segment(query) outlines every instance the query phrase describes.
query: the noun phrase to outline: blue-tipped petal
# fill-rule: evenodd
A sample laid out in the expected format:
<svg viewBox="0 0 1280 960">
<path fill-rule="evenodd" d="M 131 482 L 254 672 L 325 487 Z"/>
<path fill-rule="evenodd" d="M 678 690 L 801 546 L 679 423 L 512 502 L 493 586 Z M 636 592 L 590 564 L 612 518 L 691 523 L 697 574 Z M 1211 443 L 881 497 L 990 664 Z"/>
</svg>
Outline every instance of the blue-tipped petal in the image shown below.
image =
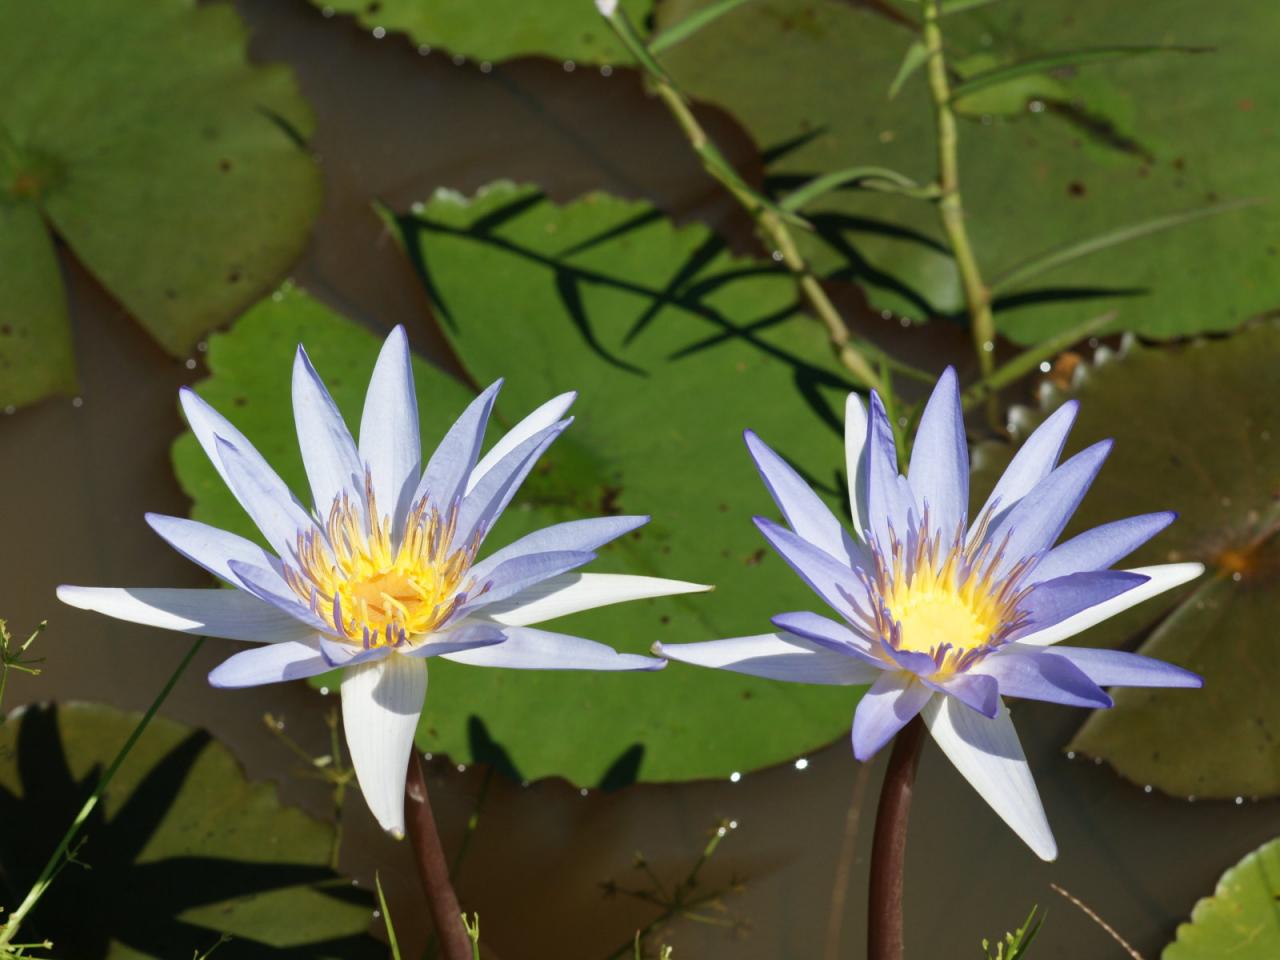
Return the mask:
<svg viewBox="0 0 1280 960">
<path fill-rule="evenodd" d="M 972 671 L 996 679 L 1001 695 L 1088 708 L 1110 708 L 1113 704 L 1111 698 L 1072 661 L 1053 652 L 1029 648 L 1017 650 L 1005 648 L 980 663 Z"/>
<path fill-rule="evenodd" d="M 430 458 L 412 498 L 413 504 L 425 497 L 443 513 L 462 497 L 468 480 L 477 462 L 494 403 L 503 381 L 498 379 L 472 401 L 451 427 Z"/>
<path fill-rule="evenodd" d="M 465 543 L 478 534 L 482 535 L 492 527 L 544 451 L 572 421 L 562 420 L 534 434 L 520 444 L 489 470 L 475 487 L 466 494 L 459 509 L 455 542 Z"/>
<path fill-rule="evenodd" d="M 1075 573 L 1107 569 L 1155 536 L 1177 518 L 1177 513 L 1165 511 L 1123 519 L 1095 527 L 1051 549 L 1030 573 L 1027 583 L 1036 583 Z"/>
<path fill-rule="evenodd" d="M 300 600 L 279 577 L 269 570 L 233 560 L 228 563 L 230 568 L 243 590 L 309 626 L 315 631 L 323 633 L 333 631 L 333 626 L 318 615 Z"/>
<path fill-rule="evenodd" d="M 303 347 L 299 345 L 296 352 L 292 381 L 292 398 L 297 436 L 317 515 L 325 517 L 336 499 L 345 492 L 356 503 L 363 503 L 364 472 L 355 443 L 337 407 L 310 361 Z"/>
<path fill-rule="evenodd" d="M 249 649 L 234 655 L 212 670 L 208 676 L 209 684 L 221 688 L 242 688 L 306 678 L 324 673 L 332 668 L 316 647 L 307 643 L 290 641 Z"/>
<path fill-rule="evenodd" d="M 430 636 L 411 647 L 399 651 L 402 655 L 421 658 L 439 656 L 492 645 L 505 642 L 506 638 L 503 628 L 495 624 L 479 623 L 468 623 Z"/>
<path fill-rule="evenodd" d="M 994 543 L 1004 549 L 1003 557 L 995 568 L 995 579 L 1001 578 L 1023 559 L 1044 552 L 1054 543 L 1073 514 L 1096 476 L 1112 446 L 1111 440 L 1104 440 L 1085 449 L 1058 467 L 1021 499 L 992 530 L 989 536 Z"/>
<path fill-rule="evenodd" d="M 993 718 L 998 714 L 1001 692 L 997 681 L 992 677 L 976 673 L 971 672 L 956 674 L 940 681 L 925 681 L 927 685 L 936 689 L 940 692 L 953 697 L 984 716 Z"/>
<path fill-rule="evenodd" d="M 240 536 L 194 520 L 152 513 L 146 513 L 145 518 L 152 529 L 179 553 L 225 581 L 237 585 L 238 581 L 228 564 L 232 560 L 274 570 L 279 573 L 280 561 L 256 544 Z"/>
<path fill-rule="evenodd" d="M 999 480 L 979 514 L 992 513 L 991 522 L 996 523 L 1055 468 L 1078 410 L 1078 402 L 1071 400 L 1063 404 L 1031 434 L 1019 449 Z"/>
<path fill-rule="evenodd" d="M 524 590 L 502 602 L 485 606 L 482 617 L 507 626 L 527 626 L 590 609 L 624 602 L 709 591 L 712 587 L 701 584 L 650 577 L 619 574 L 597 574 L 573 572 L 550 578 Z"/>
<path fill-rule="evenodd" d="M 787 523 L 796 534 L 841 562 L 851 565 L 863 559 L 863 549 L 852 540 L 832 512 L 795 470 L 752 431 L 747 429 L 743 435 L 751 456 L 770 495 L 782 513 Z"/>
<path fill-rule="evenodd" d="M 768 634 L 686 644 L 654 644 L 654 652 L 670 660 L 779 681 L 829 685 L 860 685 L 873 682 L 880 674 L 879 668 L 845 652 L 835 652 L 796 635 L 784 633 Z"/>
<path fill-rule="evenodd" d="M 478 582 L 484 582 L 492 571 L 508 560 L 525 555 L 566 551 L 593 551 L 649 522 L 648 516 L 612 516 L 569 521 L 542 528 L 516 540 L 475 564 L 471 570 L 471 576 Z"/>
<path fill-rule="evenodd" d="M 1173 664 L 1136 654 L 1123 651 L 1072 647 L 1059 645 L 1052 648 L 1052 653 L 1069 661 L 1099 686 L 1157 687 L 1166 688 L 1199 688 L 1203 686 L 1203 678 L 1193 672 Z"/>
<path fill-rule="evenodd" d="M 940 532 L 947 544 L 958 533 L 967 515 L 969 480 L 969 458 L 957 377 L 953 367 L 948 366 L 937 383 L 926 405 L 915 437 L 908 473 L 908 480 L 919 516 L 928 508 L 931 529 Z M 899 536 L 905 532 L 899 528 Z"/>
<path fill-rule="evenodd" d="M 825 601 L 835 610 L 848 619 L 855 620 L 859 615 L 852 600 L 862 604 L 866 596 L 866 585 L 854 574 L 853 570 L 791 531 L 763 517 L 755 517 L 755 523 L 767 540 L 792 569 Z"/>
<path fill-rule="evenodd" d="M 864 454 L 867 459 L 867 516 L 863 518 L 869 529 L 876 544 L 882 549 L 887 550 L 893 536 L 902 539 L 906 537 L 914 505 L 911 489 L 907 480 L 898 473 L 895 439 L 884 406 L 877 393 L 871 393 L 867 440 Z"/>
<path fill-rule="evenodd" d="M 1126 571 L 1093 571 L 1086 573 L 1077 573 L 1036 584 L 1018 606 L 1026 616 L 1026 622 L 1011 634 L 1008 639 L 1015 639 L 1045 630 L 1083 611 L 1112 599 L 1147 582 L 1148 576 Z"/>
<path fill-rule="evenodd" d="M 458 617 L 479 611 L 492 604 L 497 604 L 541 582 L 575 569 L 592 561 L 596 556 L 594 552 L 584 551 L 558 551 L 514 557 L 487 573 L 483 580 L 476 578 L 473 596 L 458 612 Z"/>
<path fill-rule="evenodd" d="M 281 490 L 274 472 L 261 467 L 255 458 L 246 454 L 227 440 L 217 437 L 216 442 L 219 458 L 225 468 L 229 487 L 267 541 L 283 560 L 295 557 L 298 536 L 306 532 L 318 530 L 310 514 L 285 490 Z"/>
<path fill-rule="evenodd" d="M 849 488 L 849 500 L 853 530 L 861 541 L 869 525 L 868 484 L 869 480 L 868 467 L 869 458 L 866 453 L 868 434 L 868 415 L 861 398 L 855 393 L 850 393 L 846 399 L 844 436 L 845 444 L 847 480 Z"/>
<path fill-rule="evenodd" d="M 319 642 L 321 653 L 332 668 L 341 668 L 382 659 L 391 654 L 392 648 L 385 645 L 373 646 L 366 648 L 358 644 L 339 641 L 322 635 Z"/>
<path fill-rule="evenodd" d="M 377 511 L 382 516 L 391 517 L 394 536 L 398 537 L 419 477 L 421 438 L 408 341 L 404 328 L 397 325 L 382 346 L 367 390 L 359 432 L 359 454 L 369 473 Z"/>
<path fill-rule="evenodd" d="M 577 397 L 576 391 L 570 391 L 553 398 L 545 403 L 528 415 L 494 444 L 472 471 L 467 483 L 465 492 L 470 493 L 484 476 L 526 440 L 558 422 L 563 418 Z"/>
<path fill-rule="evenodd" d="M 900 672 L 885 672 L 875 681 L 859 703 L 855 711 L 851 734 L 854 756 L 860 761 L 869 760 L 907 724 L 919 714 L 934 692 L 914 677 Z"/>
<path fill-rule="evenodd" d="M 500 643 L 442 655 L 445 659 L 474 666 L 514 669 L 611 671 L 658 670 L 665 666 L 665 661 L 647 656 L 621 653 L 606 645 L 582 638 L 525 627 L 503 627 L 505 640 Z"/>
<path fill-rule="evenodd" d="M 885 667 L 885 661 L 876 655 L 870 642 L 845 625 L 811 612 L 801 611 L 779 614 L 770 619 L 773 624 L 783 630 L 795 634 L 836 652 L 858 656 L 870 662 Z"/>
</svg>

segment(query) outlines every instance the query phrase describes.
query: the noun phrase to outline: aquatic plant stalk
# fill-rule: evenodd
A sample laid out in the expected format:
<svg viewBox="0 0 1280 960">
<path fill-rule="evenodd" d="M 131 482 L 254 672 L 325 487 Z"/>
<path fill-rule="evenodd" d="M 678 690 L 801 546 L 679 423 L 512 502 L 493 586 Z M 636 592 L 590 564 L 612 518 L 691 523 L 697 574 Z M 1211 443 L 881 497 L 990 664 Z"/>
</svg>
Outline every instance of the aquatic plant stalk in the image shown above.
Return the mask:
<svg viewBox="0 0 1280 960">
<path fill-rule="evenodd" d="M 916 774 L 925 734 L 924 723 L 917 717 L 897 734 L 882 786 L 873 839 L 868 906 L 868 960 L 902 960 L 904 952 L 903 929 L 903 910 L 904 868 L 908 821 Z"/>
<path fill-rule="evenodd" d="M 197 638 L 170 676 L 136 726 L 78 813 L 22 902 L 10 915 L 8 922 L 0 930 L 0 948 L 10 945 L 26 917 L 37 904 L 65 862 L 67 852 L 80 830 L 91 814 L 117 772 L 204 642 L 204 638 Z"/>
<path fill-rule="evenodd" d="M 469 960 L 472 956 L 472 942 L 467 930 L 457 897 L 450 880 L 448 862 L 444 854 L 432 810 L 419 754 L 415 749 L 410 755 L 405 788 L 405 818 L 419 876 L 445 960 Z"/>
</svg>

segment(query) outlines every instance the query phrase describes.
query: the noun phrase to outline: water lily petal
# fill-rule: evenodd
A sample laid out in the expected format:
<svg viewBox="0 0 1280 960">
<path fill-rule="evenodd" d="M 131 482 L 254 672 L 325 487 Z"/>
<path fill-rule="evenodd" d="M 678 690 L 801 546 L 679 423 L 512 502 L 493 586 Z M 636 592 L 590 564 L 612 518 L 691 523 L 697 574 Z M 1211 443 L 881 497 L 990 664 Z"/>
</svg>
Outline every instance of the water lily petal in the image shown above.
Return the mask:
<svg viewBox="0 0 1280 960">
<path fill-rule="evenodd" d="M 498 379 L 472 401 L 451 427 L 430 458 L 412 498 L 414 504 L 424 496 L 444 514 L 462 496 L 477 461 L 496 397 L 503 384 L 502 379 Z"/>
<path fill-rule="evenodd" d="M 883 661 L 875 655 L 871 643 L 848 626 L 817 614 L 806 611 L 781 613 L 771 618 L 773 624 L 783 630 L 803 637 L 838 653 L 853 654 L 883 666 Z"/>
<path fill-rule="evenodd" d="M 368 387 L 359 430 L 359 454 L 369 473 L 376 506 L 380 515 L 390 517 L 394 535 L 398 537 L 409 508 L 412 494 L 418 483 L 421 438 L 408 341 L 404 328 L 397 325 L 382 346 Z"/>
<path fill-rule="evenodd" d="M 492 527 L 544 451 L 572 421 L 568 419 L 558 422 L 534 434 L 517 446 L 499 462 L 493 466 L 464 498 L 459 509 L 455 542 L 465 543 L 478 534 L 482 536 Z"/>
<path fill-rule="evenodd" d="M 845 441 L 846 467 L 852 525 L 854 531 L 860 539 L 864 538 L 869 516 L 868 497 L 868 459 L 866 452 L 868 433 L 868 417 L 866 409 L 858 393 L 850 393 L 846 399 L 845 420 Z"/>
<path fill-rule="evenodd" d="M 913 676 L 899 671 L 882 672 L 860 701 L 855 711 L 851 733 L 854 757 L 862 762 L 871 758 L 907 724 L 919 714 L 925 705 L 934 695 L 934 691 Z"/>
<path fill-rule="evenodd" d="M 385 645 L 371 646 L 367 649 L 358 644 L 336 640 L 322 635 L 319 639 L 320 651 L 331 669 L 352 666 L 382 659 L 392 654 L 392 647 Z"/>
<path fill-rule="evenodd" d="M 1111 698 L 1071 660 L 1037 647 L 1022 647 L 1014 644 L 1001 650 L 973 668 L 971 672 L 996 679 L 1001 695 L 1088 708 L 1110 708 L 1113 704 Z"/>
<path fill-rule="evenodd" d="M 1146 576 L 1125 571 L 1104 571 L 1071 574 L 1036 584 L 1018 606 L 1027 617 L 1026 623 L 1011 634 L 1009 639 L 1017 639 L 1021 636 L 1037 633 L 1144 584 L 1147 580 Z"/>
<path fill-rule="evenodd" d="M 1054 646 L 1053 654 L 1070 661 L 1099 686 L 1198 688 L 1203 687 L 1203 678 L 1193 672 L 1173 664 L 1125 651 L 1061 646 Z"/>
<path fill-rule="evenodd" d="M 853 541 L 833 513 L 795 470 L 752 431 L 746 430 L 744 436 L 749 451 L 767 489 L 792 530 L 799 536 L 839 561 L 851 565 L 863 556 L 863 547 Z"/>
<path fill-rule="evenodd" d="M 1035 583 L 1075 573 L 1106 569 L 1145 543 L 1176 519 L 1177 513 L 1167 511 L 1128 518 L 1095 527 L 1051 549 L 1032 570 L 1026 582 Z"/>
<path fill-rule="evenodd" d="M 208 680 L 212 686 L 222 688 L 241 688 L 312 677 L 333 669 L 314 644 L 295 641 L 287 641 L 249 649 L 233 655 L 209 673 Z"/>
<path fill-rule="evenodd" d="M 995 524 L 1055 468 L 1078 411 L 1078 401 L 1071 400 L 1063 404 L 1034 431 L 1021 446 L 995 486 L 978 516 L 991 512 L 991 524 Z"/>
<path fill-rule="evenodd" d="M 593 551 L 649 522 L 648 516 L 610 516 L 563 522 L 536 530 L 503 547 L 474 565 L 470 573 L 479 582 L 483 582 L 491 571 L 504 562 L 518 556 L 559 551 Z"/>
<path fill-rule="evenodd" d="M 484 476 L 513 451 L 531 437 L 561 420 L 577 397 L 576 391 L 570 391 L 549 400 L 526 417 L 501 438 L 495 444 L 473 469 L 467 482 L 465 493 L 470 493 Z"/>
<path fill-rule="evenodd" d="M 317 529 L 311 515 L 286 491 L 281 490 L 272 471 L 259 467 L 256 459 L 219 436 L 215 441 L 219 457 L 225 469 L 228 486 L 268 542 L 280 557 L 286 560 L 295 557 L 298 537 L 304 533 Z"/>
<path fill-rule="evenodd" d="M 329 620 L 320 616 L 300 599 L 273 571 L 232 560 L 228 564 L 244 590 L 288 615 L 310 626 L 312 630 L 320 632 L 332 632 L 333 628 Z M 331 611 L 325 610 L 326 616 Z"/>
<path fill-rule="evenodd" d="M 1198 563 L 1178 563 L 1135 568 L 1126 572 L 1147 577 L 1145 582 L 1110 599 L 1089 607 L 1053 625 L 1018 638 L 1019 644 L 1035 646 L 1048 646 L 1075 635 L 1143 601 L 1194 579 L 1203 573 L 1205 567 Z"/>
<path fill-rule="evenodd" d="M 229 567 L 229 561 L 233 560 L 267 569 L 279 573 L 280 561 L 255 543 L 237 535 L 197 521 L 147 512 L 145 519 L 153 530 L 181 554 L 220 578 L 234 585 L 239 585 L 239 581 Z"/>
<path fill-rule="evenodd" d="M 514 557 L 498 566 L 486 575 L 482 582 L 478 577 L 472 592 L 473 598 L 458 612 L 458 616 L 482 611 L 491 604 L 498 604 L 527 589 L 556 576 L 569 572 L 595 559 L 595 553 L 587 551 L 556 551 Z"/>
<path fill-rule="evenodd" d="M 354 440 L 335 403 L 310 361 L 303 347 L 299 344 L 295 358 L 292 380 L 292 398 L 297 436 L 317 515 L 324 517 L 339 496 L 345 492 L 354 502 L 363 503 L 364 472 Z"/>
<path fill-rule="evenodd" d="M 925 682 L 946 695 L 952 696 L 970 708 L 987 717 L 995 717 L 998 711 L 1000 694 L 1003 692 L 994 678 L 974 671 L 956 674 L 939 681 L 927 681 Z"/>
<path fill-rule="evenodd" d="M 931 529 L 942 534 L 944 543 L 949 543 L 958 534 L 967 514 L 969 482 L 969 457 L 957 377 L 953 367 L 948 366 L 938 381 L 924 409 L 915 438 L 908 473 L 908 480 L 920 517 L 927 505 Z"/>
<path fill-rule="evenodd" d="M 582 638 L 525 627 L 503 627 L 506 639 L 501 643 L 442 655 L 445 659 L 474 666 L 520 669 L 557 670 L 565 669 L 611 671 L 656 670 L 665 666 L 665 661 L 645 656 L 621 653 L 604 644 Z"/>
<path fill-rule="evenodd" d="M 886 550 L 893 537 L 903 539 L 907 534 L 914 505 L 913 496 L 907 479 L 899 474 L 894 436 L 884 406 L 877 393 L 872 391 L 865 454 L 867 458 L 867 515 L 863 519 L 869 528 L 874 542 Z"/>
<path fill-rule="evenodd" d="M 879 669 L 851 655 L 834 652 L 799 636 L 781 633 L 759 635 L 685 644 L 654 644 L 654 653 L 671 660 L 781 681 L 830 685 L 859 685 L 873 682 L 880 674 Z"/>
<path fill-rule="evenodd" d="M 987 718 L 948 697 L 935 697 L 921 712 L 933 738 L 962 775 L 1005 822 L 1042 860 L 1051 861 L 1057 858 L 1057 848 L 1033 779 L 1006 706 L 1001 704 L 996 718 Z"/>
<path fill-rule="evenodd" d="M 586 610 L 622 602 L 706 591 L 713 589 L 707 585 L 653 577 L 613 574 L 567 573 L 544 581 L 482 611 L 484 617 L 502 625 L 525 626 Z"/>
<path fill-rule="evenodd" d="M 495 624 L 471 622 L 459 625 L 432 635 L 413 647 L 399 650 L 400 655 L 423 658 L 443 655 L 505 642 L 506 636 L 502 629 Z"/>
<path fill-rule="evenodd" d="M 865 602 L 867 588 L 851 568 L 789 530 L 763 517 L 755 517 L 755 523 L 770 544 L 796 573 L 830 606 L 847 619 L 858 620 L 858 609 L 854 604 Z"/>
</svg>

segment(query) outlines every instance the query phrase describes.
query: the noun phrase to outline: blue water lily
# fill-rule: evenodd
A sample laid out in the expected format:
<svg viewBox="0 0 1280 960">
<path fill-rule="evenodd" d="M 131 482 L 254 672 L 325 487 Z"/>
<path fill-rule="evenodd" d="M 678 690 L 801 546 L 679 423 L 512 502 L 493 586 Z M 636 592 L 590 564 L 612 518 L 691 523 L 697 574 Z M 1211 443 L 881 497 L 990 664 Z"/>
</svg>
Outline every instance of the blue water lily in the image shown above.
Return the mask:
<svg viewBox="0 0 1280 960">
<path fill-rule="evenodd" d="M 706 590 L 703 585 L 651 577 L 576 572 L 596 557 L 596 549 L 648 522 L 645 516 L 615 516 L 565 522 L 538 530 L 478 560 L 486 535 L 544 451 L 572 421 L 564 416 L 576 395 L 564 393 L 535 410 L 479 456 L 500 381 L 482 392 L 458 418 L 422 469 L 417 406 L 406 334 L 396 327 L 381 349 L 368 389 L 357 444 L 301 346 L 293 368 L 293 404 L 299 444 L 314 506 L 302 504 L 241 433 L 190 389 L 180 395 L 187 421 L 213 465 L 261 532 L 271 551 L 232 533 L 183 518 L 147 515 L 152 528 L 179 552 L 237 589 L 59 587 L 61 601 L 121 619 L 186 633 L 260 644 L 228 658 L 208 676 L 215 687 L 243 687 L 304 678 L 342 667 L 341 697 L 347 744 L 367 804 L 384 829 L 402 834 L 406 769 L 427 686 L 426 659 L 435 656 L 474 666 L 526 669 L 651 670 L 665 666 L 658 658 L 627 654 L 590 640 L 531 628 L 534 623 L 617 602 Z"/>
<path fill-rule="evenodd" d="M 1011 828 L 1044 860 L 1056 857 L 1056 846 L 1003 697 L 1023 698 L 1091 708 L 1112 706 L 1105 686 L 1199 687 L 1201 678 L 1179 667 L 1134 654 L 1062 645 L 1061 641 L 1204 572 L 1199 563 L 1177 563 L 1121 571 L 1109 568 L 1171 523 L 1175 514 L 1162 512 L 1107 523 L 1054 546 L 1100 468 L 1112 444 L 1102 441 L 1058 464 L 1077 407 L 1073 401 L 1063 405 L 1029 436 L 970 525 L 968 453 L 956 375 L 949 368 L 938 382 L 923 412 L 906 476 L 899 475 L 893 431 L 880 398 L 872 391 L 869 414 L 856 394 L 847 399 L 845 437 L 853 530 L 852 536 L 798 474 L 752 432 L 745 434 L 749 451 L 787 526 L 757 516 L 755 523 L 781 557 L 838 615 L 838 620 L 810 612 L 783 613 L 773 618 L 774 633 L 697 643 L 656 645 L 653 651 L 669 659 L 785 681 L 870 687 L 853 714 L 853 754 L 866 761 L 919 714 L 945 754 Z"/>
</svg>

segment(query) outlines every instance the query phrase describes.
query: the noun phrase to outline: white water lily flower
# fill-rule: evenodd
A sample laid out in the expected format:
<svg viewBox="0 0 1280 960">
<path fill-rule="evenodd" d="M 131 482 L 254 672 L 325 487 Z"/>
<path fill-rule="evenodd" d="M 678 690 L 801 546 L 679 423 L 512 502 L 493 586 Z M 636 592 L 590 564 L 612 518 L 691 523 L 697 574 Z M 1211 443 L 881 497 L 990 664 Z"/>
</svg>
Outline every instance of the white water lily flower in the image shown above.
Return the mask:
<svg viewBox="0 0 1280 960">
<path fill-rule="evenodd" d="M 208 676 L 214 686 L 236 688 L 304 678 L 342 667 L 341 699 L 348 747 L 366 802 L 384 829 L 403 835 L 404 788 L 408 762 L 427 686 L 427 658 L 437 656 L 475 666 L 523 669 L 654 670 L 666 665 L 662 659 L 621 653 L 594 641 L 531 628 L 538 622 L 617 602 L 707 590 L 703 585 L 650 577 L 574 572 L 594 558 L 596 549 L 648 522 L 644 516 L 615 516 L 566 522 L 538 530 L 478 560 L 482 542 L 540 456 L 572 420 L 563 418 L 576 394 L 562 394 L 535 410 L 479 457 L 500 380 L 471 402 L 420 470 L 420 433 L 407 338 L 398 326 L 381 349 L 368 389 L 357 445 L 300 345 L 293 368 L 293 404 L 299 444 L 313 499 L 313 509 L 299 502 L 243 434 L 189 389 L 180 396 L 189 425 L 216 469 L 262 533 L 271 551 L 226 531 L 184 518 L 147 515 L 148 524 L 178 551 L 237 589 L 200 589 L 59 587 L 61 601 L 128 621 L 193 634 L 261 644 L 230 657 Z"/>
<path fill-rule="evenodd" d="M 796 472 L 750 430 L 745 437 L 751 456 L 788 526 L 757 516 L 755 523 L 776 551 L 838 616 L 838 621 L 808 611 L 774 616 L 775 633 L 653 648 L 669 659 L 786 681 L 842 685 L 872 684 L 856 708 L 851 731 L 854 755 L 866 761 L 919 714 L 945 754 L 1007 824 L 1043 859 L 1055 859 L 1057 849 L 1003 696 L 1095 708 L 1113 705 L 1103 686 L 1199 687 L 1201 678 L 1179 667 L 1127 652 L 1059 645 L 1061 641 L 1204 572 L 1199 563 L 1166 564 L 1119 572 L 1110 567 L 1172 522 L 1174 514 L 1166 512 L 1113 521 L 1054 546 L 1111 448 L 1105 440 L 1058 464 L 1077 404 L 1065 403 L 1032 434 L 1013 459 L 971 527 L 968 520 L 969 461 L 956 375 L 948 368 L 923 411 L 906 477 L 899 474 L 893 432 L 880 399 L 873 390 L 869 415 L 856 394 L 848 396 L 845 432 L 854 538 Z"/>
</svg>

